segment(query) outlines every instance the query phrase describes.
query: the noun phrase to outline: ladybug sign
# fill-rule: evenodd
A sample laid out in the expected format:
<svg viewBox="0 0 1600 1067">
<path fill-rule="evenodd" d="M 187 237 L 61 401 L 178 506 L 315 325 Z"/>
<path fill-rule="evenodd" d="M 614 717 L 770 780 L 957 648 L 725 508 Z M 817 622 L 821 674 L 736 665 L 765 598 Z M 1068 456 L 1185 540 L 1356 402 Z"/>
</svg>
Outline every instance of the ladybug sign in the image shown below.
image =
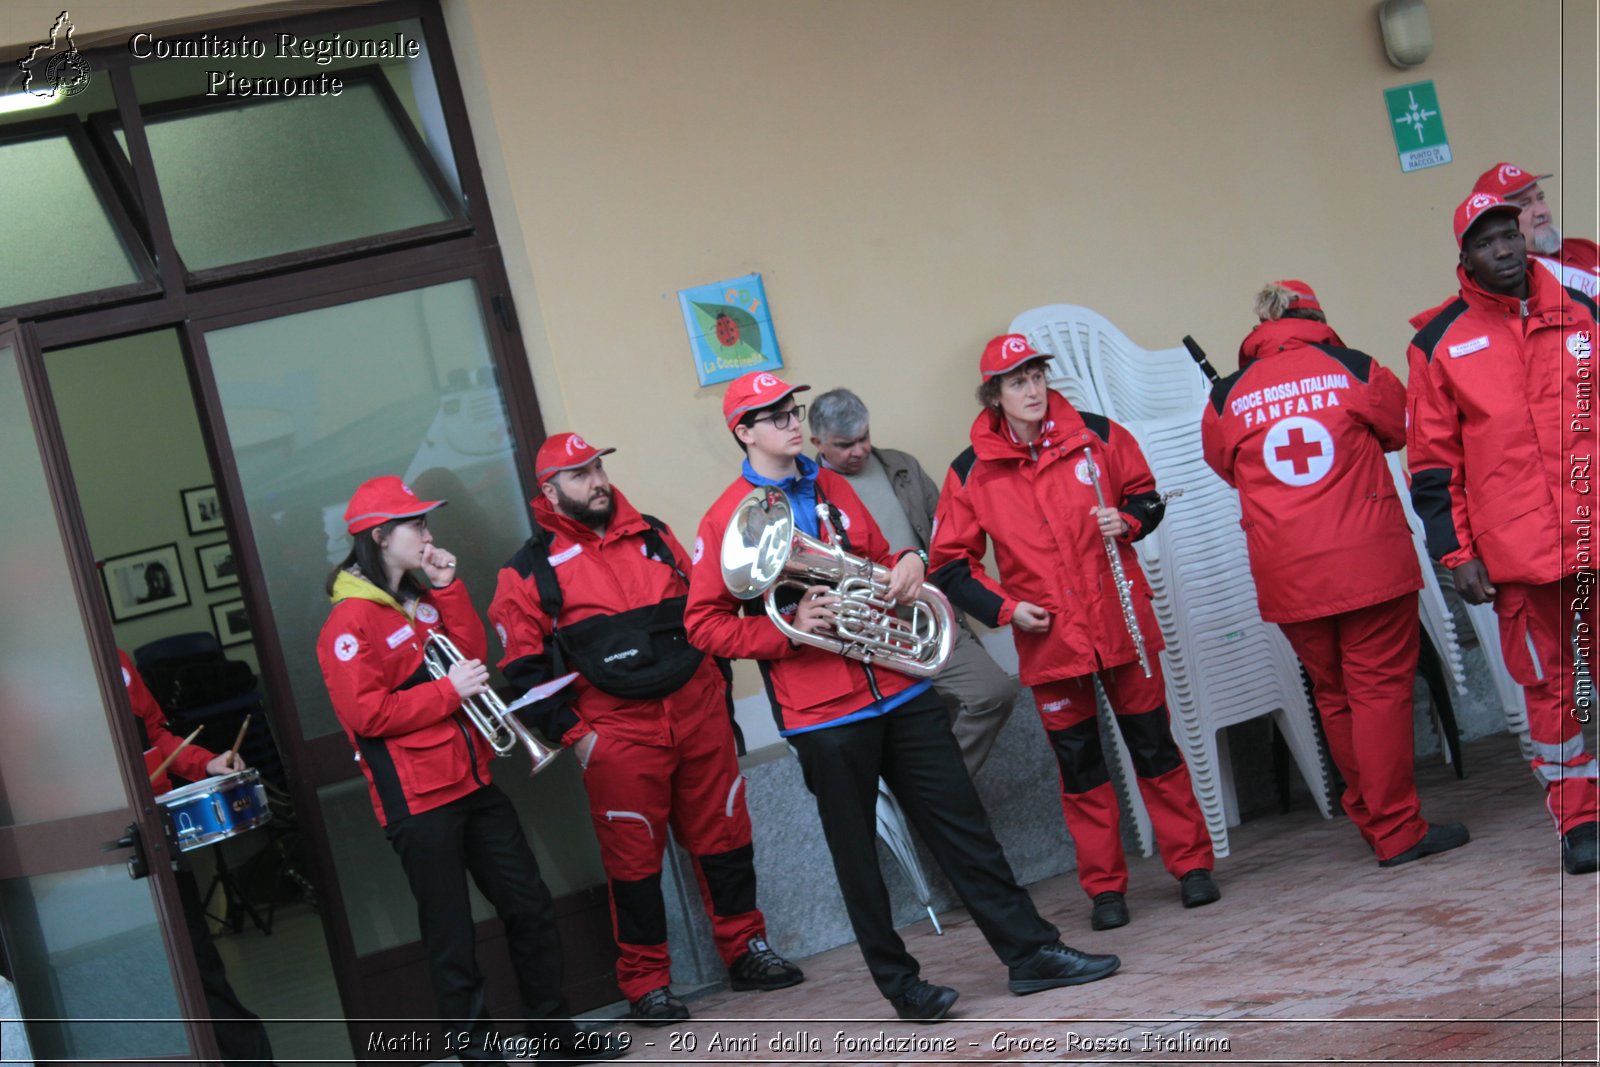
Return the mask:
<svg viewBox="0 0 1600 1067">
<path fill-rule="evenodd" d="M 682 290 L 678 293 L 699 384 L 704 386 L 730 380 L 753 370 L 775 369 L 782 366 L 761 277 L 757 273 L 741 277 Z"/>
</svg>

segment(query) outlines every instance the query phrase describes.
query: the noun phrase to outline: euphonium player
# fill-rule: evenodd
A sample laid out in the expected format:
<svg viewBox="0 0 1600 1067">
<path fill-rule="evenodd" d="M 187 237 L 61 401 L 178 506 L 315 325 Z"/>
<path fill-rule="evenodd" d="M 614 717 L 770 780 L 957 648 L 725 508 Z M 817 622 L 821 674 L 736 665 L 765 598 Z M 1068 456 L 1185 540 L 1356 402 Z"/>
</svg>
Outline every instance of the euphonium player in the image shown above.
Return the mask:
<svg viewBox="0 0 1600 1067">
<path fill-rule="evenodd" d="M 789 385 L 769 372 L 753 372 L 733 381 L 723 399 L 726 426 L 746 453 L 741 475 L 703 517 L 695 544 L 686 622 L 691 641 L 713 655 L 757 659 L 767 682 L 780 732 L 795 750 L 818 811 L 853 930 L 874 981 L 902 1020 L 935 1020 L 945 1017 L 959 994 L 953 989 L 926 982 L 894 928 L 890 902 L 876 857 L 875 822 L 878 778 L 885 780 L 933 853 L 998 957 L 1009 967 L 1009 989 L 1020 994 L 1103 979 L 1120 966 L 1115 955 L 1090 956 L 1061 945 L 1057 929 L 1039 916 L 1026 892 L 1019 888 L 961 759 L 944 707 L 926 681 L 788 639 L 759 608 L 744 617 L 720 570 L 720 549 L 731 515 L 751 490 L 763 486 L 786 497 L 799 531 L 828 540 L 817 518 L 817 504 L 831 509 L 830 523 L 846 552 L 890 568 L 889 596 L 902 603 L 916 597 L 926 566 L 917 550 L 893 556 L 872 517 L 844 478 L 804 457 L 803 409 L 792 396 L 810 387 Z M 830 634 L 837 597 L 827 586 L 779 597 L 778 605 L 804 634 Z"/>
<path fill-rule="evenodd" d="M 336 714 L 357 754 L 377 816 L 405 871 L 415 898 L 440 1020 L 452 1031 L 470 1032 L 468 1047 L 456 1047 L 462 1061 L 500 1063 L 499 1056 L 485 1048 L 490 1033 L 483 975 L 475 959 L 475 933 L 466 880 L 468 872 L 505 924 L 507 945 L 534 1036 L 568 1058 L 594 1058 L 573 1047 L 576 1031 L 561 1000 L 561 955 L 551 898 L 509 799 L 490 780 L 491 747 L 461 712 L 462 701 L 488 690 L 485 632 L 456 573 L 456 559 L 433 543 L 426 516 L 445 501 L 422 501 L 398 477 L 382 475 L 359 486 L 344 513 L 353 548 L 328 579 L 327 592 L 335 605 L 318 638 L 317 655 Z M 424 664 L 424 647 L 433 632 L 444 632 L 466 657 L 432 680 Z"/>
<path fill-rule="evenodd" d="M 1046 382 L 1046 360 L 1019 333 L 992 338 L 981 356 L 980 412 L 970 428 L 971 446 L 954 461 L 944 481 L 931 553 L 936 581 L 956 605 L 991 627 L 1013 625 L 1023 684 L 1030 686 L 1059 767 L 1065 822 L 1075 844 L 1080 884 L 1092 901 L 1091 926 L 1098 930 L 1126 925 L 1128 872 L 1120 832 L 1120 811 L 1102 750 L 1093 683 L 1098 674 L 1128 746 L 1165 866 L 1179 881 L 1182 904 L 1192 908 L 1221 899 L 1212 877 L 1213 851 L 1184 760 L 1171 735 L 1158 656 L 1162 644 L 1149 589 L 1130 543 L 1152 531 L 1165 512 L 1147 463 L 1131 434 L 1102 415 L 1078 411 Z M 1108 555 L 1109 536 L 1131 586 L 1132 611 L 1150 668 L 1146 676 Z M 999 580 L 984 572 L 987 542 L 994 542 Z M 1097 504 L 1096 477 L 1107 504 Z"/>
</svg>

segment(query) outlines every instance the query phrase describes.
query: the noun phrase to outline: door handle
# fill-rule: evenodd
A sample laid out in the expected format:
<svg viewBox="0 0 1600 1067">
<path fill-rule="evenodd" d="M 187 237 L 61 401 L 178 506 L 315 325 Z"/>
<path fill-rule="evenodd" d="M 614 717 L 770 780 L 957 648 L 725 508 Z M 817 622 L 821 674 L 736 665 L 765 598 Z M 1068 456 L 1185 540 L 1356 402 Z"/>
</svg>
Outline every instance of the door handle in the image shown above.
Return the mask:
<svg viewBox="0 0 1600 1067">
<path fill-rule="evenodd" d="M 129 878 L 136 880 L 149 876 L 149 866 L 141 831 L 137 824 L 128 824 L 123 836 L 116 840 L 103 843 L 101 847 L 102 852 L 109 852 L 121 849 L 132 849 L 133 853 L 126 862 Z"/>
</svg>

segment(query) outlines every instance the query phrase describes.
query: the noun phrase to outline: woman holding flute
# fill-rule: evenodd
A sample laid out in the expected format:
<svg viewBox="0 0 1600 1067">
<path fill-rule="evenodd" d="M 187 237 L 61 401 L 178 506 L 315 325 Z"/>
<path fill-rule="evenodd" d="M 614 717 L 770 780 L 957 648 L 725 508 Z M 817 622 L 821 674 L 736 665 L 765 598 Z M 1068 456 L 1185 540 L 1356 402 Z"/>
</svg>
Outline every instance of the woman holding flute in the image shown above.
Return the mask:
<svg viewBox="0 0 1600 1067">
<path fill-rule="evenodd" d="M 981 357 L 980 412 L 970 428 L 971 446 L 952 463 L 942 489 L 930 553 L 934 580 L 957 606 L 991 626 L 1013 626 L 1022 683 L 1030 686 L 1059 767 L 1065 822 L 1075 845 L 1080 884 L 1092 901 L 1091 926 L 1098 930 L 1120 927 L 1130 920 L 1125 898 L 1128 881 L 1117 798 L 1106 766 L 1096 713 L 1094 679 L 1099 677 L 1130 753 L 1166 868 L 1179 882 L 1183 907 L 1197 907 L 1221 899 L 1210 872 L 1214 864 L 1211 842 L 1181 753 L 1171 736 L 1159 659 L 1162 639 L 1150 602 L 1152 595 L 1131 544 L 1157 526 L 1165 509 L 1139 445 L 1125 429 L 1101 415 L 1080 411 L 1046 383 L 1047 360 L 1018 333 L 992 338 Z M 999 574 L 991 578 L 982 562 L 992 540 Z"/>
</svg>

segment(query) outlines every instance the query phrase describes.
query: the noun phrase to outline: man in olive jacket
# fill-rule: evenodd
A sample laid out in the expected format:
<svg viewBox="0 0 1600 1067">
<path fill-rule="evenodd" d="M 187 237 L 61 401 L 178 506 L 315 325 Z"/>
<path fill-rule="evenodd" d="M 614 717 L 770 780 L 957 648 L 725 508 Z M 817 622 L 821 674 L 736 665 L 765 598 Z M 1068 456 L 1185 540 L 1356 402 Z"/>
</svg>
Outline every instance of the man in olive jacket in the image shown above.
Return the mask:
<svg viewBox="0 0 1600 1067">
<path fill-rule="evenodd" d="M 872 446 L 869 410 L 854 392 L 841 388 L 822 394 L 811 406 L 808 422 L 821 464 L 848 479 L 896 552 L 912 547 L 926 553 L 931 540 L 939 489 L 914 457 L 902 451 Z M 934 690 L 954 712 L 953 729 L 969 774 L 974 776 L 987 758 L 1018 693 L 1017 684 L 988 654 L 962 618 L 959 623 L 949 663 L 933 682 Z"/>
</svg>

